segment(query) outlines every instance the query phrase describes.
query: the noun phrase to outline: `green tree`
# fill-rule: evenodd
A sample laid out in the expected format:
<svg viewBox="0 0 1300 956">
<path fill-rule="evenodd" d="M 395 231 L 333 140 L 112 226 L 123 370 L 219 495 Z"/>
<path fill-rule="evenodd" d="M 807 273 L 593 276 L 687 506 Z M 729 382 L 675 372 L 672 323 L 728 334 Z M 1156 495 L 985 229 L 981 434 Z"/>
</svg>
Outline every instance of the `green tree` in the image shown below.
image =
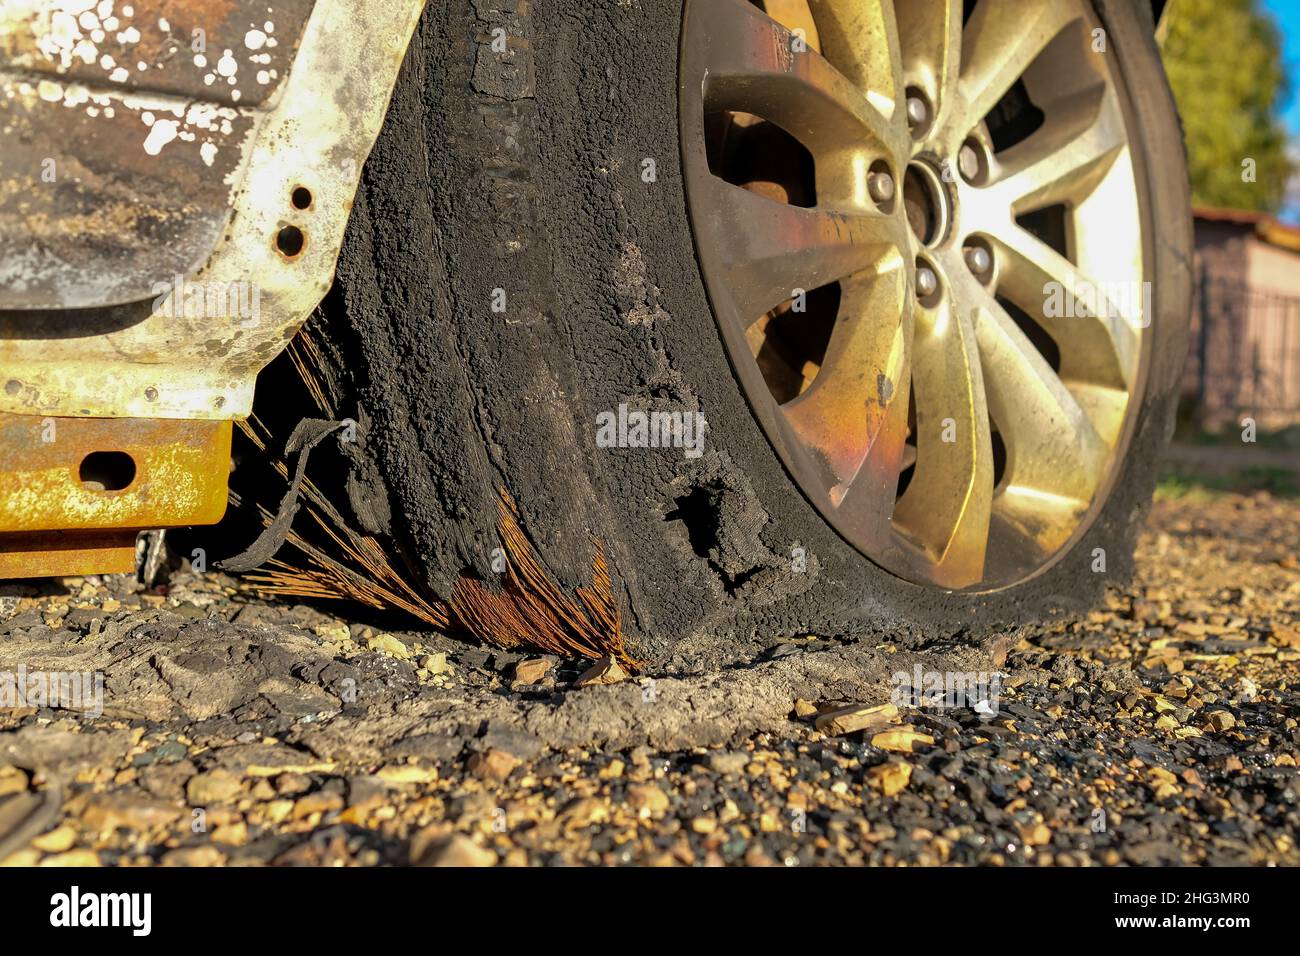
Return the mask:
<svg viewBox="0 0 1300 956">
<path fill-rule="evenodd" d="M 1181 115 L 1188 149 L 1193 199 L 1196 204 L 1275 213 L 1281 204 L 1292 169 L 1286 150 L 1287 139 L 1277 113 L 1288 92 L 1277 29 L 1270 17 L 1258 9 L 1255 0 L 1172 0 L 1163 30 L 1162 56 Z"/>
</svg>

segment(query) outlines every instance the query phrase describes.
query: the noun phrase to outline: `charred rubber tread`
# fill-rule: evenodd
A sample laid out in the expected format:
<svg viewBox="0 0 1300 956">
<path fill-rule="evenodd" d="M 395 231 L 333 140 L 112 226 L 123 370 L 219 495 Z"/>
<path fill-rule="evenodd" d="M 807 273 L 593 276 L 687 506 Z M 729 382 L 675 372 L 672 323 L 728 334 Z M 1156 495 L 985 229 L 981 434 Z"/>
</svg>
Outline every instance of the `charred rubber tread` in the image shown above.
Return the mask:
<svg viewBox="0 0 1300 956">
<path fill-rule="evenodd" d="M 912 643 L 964 632 L 987 632 L 1051 612 L 1089 607 L 1108 582 L 1127 575 L 1136 528 L 1151 498 L 1157 453 L 1168 436 L 1186 344 L 1191 230 L 1182 149 L 1146 13 L 1125 0 L 1097 0 L 1134 102 L 1138 169 L 1159 225 L 1150 248 L 1157 283 L 1149 395 L 1110 500 L 1089 532 L 1051 569 L 1017 588 L 988 595 L 953 595 L 908 584 L 872 564 L 830 530 L 790 482 L 735 384 L 698 272 L 683 196 L 678 131 L 677 70 L 681 0 L 594 4 L 587 0 L 435 0 L 429 4 L 402 72 L 384 130 L 368 162 L 326 311 L 336 347 L 348 358 L 368 425 L 367 448 L 388 480 L 396 535 L 420 563 L 427 586 L 444 600 L 465 569 L 490 579 L 498 489 L 508 490 L 547 569 L 566 590 L 589 584 L 593 539 L 603 541 L 632 653 L 672 671 L 746 660 L 777 637 L 800 634 L 875 635 Z M 680 450 L 598 449 L 594 442 L 596 414 L 620 406 L 703 413 L 708 425 L 703 456 L 689 460 Z M 1092 573 L 1092 553 L 1107 550 L 1107 575 Z M 492 49 L 497 29 L 506 31 L 507 53 Z M 505 313 L 492 311 L 495 289 L 505 292 Z M 655 162 L 655 181 L 641 179 L 646 159 Z M 806 554 L 804 571 L 793 571 L 795 548 Z"/>
</svg>

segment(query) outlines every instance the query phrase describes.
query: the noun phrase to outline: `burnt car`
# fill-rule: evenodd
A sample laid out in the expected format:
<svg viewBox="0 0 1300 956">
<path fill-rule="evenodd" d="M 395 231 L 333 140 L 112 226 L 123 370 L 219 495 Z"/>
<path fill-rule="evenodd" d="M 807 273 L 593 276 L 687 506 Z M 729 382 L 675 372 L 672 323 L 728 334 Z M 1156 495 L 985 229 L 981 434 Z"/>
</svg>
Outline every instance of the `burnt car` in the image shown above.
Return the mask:
<svg viewBox="0 0 1300 956">
<path fill-rule="evenodd" d="M 1189 324 L 1191 227 L 1184 147 L 1154 38 L 1157 9 L 1133 0 L 395 0 L 228 0 L 8 0 L 0 5 L 0 127 L 0 575 L 15 577 L 133 570 L 138 531 L 220 523 L 232 481 L 241 505 L 269 487 L 252 531 L 229 516 L 203 547 L 272 592 L 359 598 L 496 641 L 629 660 L 666 659 L 683 648 L 721 661 L 749 654 L 759 635 L 972 633 L 1091 604 L 1126 569 L 1172 419 Z"/>
</svg>

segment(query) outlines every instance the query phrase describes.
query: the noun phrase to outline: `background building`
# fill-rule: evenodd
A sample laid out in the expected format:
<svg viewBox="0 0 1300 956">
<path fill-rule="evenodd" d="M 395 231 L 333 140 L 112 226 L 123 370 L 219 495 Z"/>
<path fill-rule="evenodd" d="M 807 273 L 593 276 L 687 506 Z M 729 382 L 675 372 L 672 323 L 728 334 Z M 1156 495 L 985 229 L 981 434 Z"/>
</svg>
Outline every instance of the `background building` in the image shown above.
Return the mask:
<svg viewBox="0 0 1300 956">
<path fill-rule="evenodd" d="M 1278 428 L 1300 423 L 1300 230 L 1263 213 L 1229 209 L 1198 208 L 1195 212 L 1195 233 L 1197 285 L 1188 362 L 1184 382 L 1184 397 L 1192 402 L 1194 413 L 1207 427 L 1216 428 L 1250 414 L 1262 428 Z"/>
</svg>

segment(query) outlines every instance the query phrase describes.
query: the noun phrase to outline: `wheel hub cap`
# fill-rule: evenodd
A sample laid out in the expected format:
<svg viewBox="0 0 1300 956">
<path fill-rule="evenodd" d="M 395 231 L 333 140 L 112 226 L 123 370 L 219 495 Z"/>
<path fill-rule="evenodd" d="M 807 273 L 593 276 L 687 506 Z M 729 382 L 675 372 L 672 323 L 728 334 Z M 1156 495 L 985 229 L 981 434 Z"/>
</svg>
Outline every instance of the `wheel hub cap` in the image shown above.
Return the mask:
<svg viewBox="0 0 1300 956">
<path fill-rule="evenodd" d="M 931 163 L 924 161 L 914 161 L 909 166 L 904 182 L 904 205 L 907 221 L 913 235 L 921 245 L 931 246 L 939 242 L 947 233 L 950 220 L 951 200 L 941 178 L 941 174 Z"/>
</svg>

